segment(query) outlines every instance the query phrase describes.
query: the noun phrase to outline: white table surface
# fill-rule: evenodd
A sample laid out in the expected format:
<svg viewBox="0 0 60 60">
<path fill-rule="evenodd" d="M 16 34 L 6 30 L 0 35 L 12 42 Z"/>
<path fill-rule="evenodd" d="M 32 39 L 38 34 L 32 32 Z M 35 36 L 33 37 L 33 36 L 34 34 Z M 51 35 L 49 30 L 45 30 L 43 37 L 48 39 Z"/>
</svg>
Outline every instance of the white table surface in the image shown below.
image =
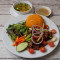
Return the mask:
<svg viewBox="0 0 60 60">
<path fill-rule="evenodd" d="M 31 59 L 27 59 L 19 57 L 15 55 L 14 55 L 7 50 L 4 45 L 2 41 L 3 39 L 2 40 L 3 36 L 2 35 L 3 29 L 6 23 L 10 20 L 14 18 L 15 17 L 11 16 L 9 12 L 10 8 L 15 1 L 18 1 L 16 0 L 0 0 L 0 60 L 3 60 L 1 59 L 6 60 L 29 60 Z M 35 8 L 39 6 L 47 6 L 51 8 L 52 12 L 51 16 L 49 18 L 53 21 L 54 21 L 57 26 L 58 26 L 58 27 L 60 31 L 60 0 L 29 0 L 33 5 Z M 45 56 L 41 58 L 36 58 L 38 59 L 37 60 L 41 60 L 39 59 L 44 60 L 49 60 L 47 59 L 52 60 L 60 60 L 60 42 L 58 46 L 52 53 L 51 53 L 46 56 Z M 36 59 L 32 59 L 32 60 L 36 60 Z"/>
</svg>

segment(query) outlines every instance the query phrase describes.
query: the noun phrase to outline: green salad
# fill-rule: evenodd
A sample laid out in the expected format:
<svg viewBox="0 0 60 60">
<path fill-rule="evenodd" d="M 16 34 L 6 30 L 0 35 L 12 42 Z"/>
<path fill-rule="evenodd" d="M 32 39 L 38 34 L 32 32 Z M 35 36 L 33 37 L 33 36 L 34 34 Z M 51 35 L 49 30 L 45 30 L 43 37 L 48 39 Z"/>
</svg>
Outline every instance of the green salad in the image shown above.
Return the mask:
<svg viewBox="0 0 60 60">
<path fill-rule="evenodd" d="M 21 23 L 20 23 L 9 25 L 7 29 L 8 36 L 13 40 L 11 41 L 15 41 L 18 35 L 20 38 L 21 36 L 26 35 L 29 29 L 29 27 L 27 26 L 25 26 L 25 22 Z"/>
</svg>

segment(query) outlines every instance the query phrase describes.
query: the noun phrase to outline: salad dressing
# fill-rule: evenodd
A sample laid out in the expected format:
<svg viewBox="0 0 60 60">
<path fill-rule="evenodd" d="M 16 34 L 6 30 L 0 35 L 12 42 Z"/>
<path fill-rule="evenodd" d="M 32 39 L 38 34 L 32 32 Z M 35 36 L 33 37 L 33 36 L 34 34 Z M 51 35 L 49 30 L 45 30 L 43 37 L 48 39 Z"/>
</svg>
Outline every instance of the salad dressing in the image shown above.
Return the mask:
<svg viewBox="0 0 60 60">
<path fill-rule="evenodd" d="M 44 16 L 48 16 L 49 14 L 49 10 L 45 8 L 40 8 L 36 10 L 36 13 Z"/>
</svg>

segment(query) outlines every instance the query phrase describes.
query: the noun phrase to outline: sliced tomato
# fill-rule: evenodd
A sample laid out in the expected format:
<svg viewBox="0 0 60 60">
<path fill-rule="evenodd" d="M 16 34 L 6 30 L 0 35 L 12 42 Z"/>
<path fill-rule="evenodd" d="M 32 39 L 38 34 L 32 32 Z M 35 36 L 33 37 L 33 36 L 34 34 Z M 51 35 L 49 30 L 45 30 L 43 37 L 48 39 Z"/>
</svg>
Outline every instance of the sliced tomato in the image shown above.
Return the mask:
<svg viewBox="0 0 60 60">
<path fill-rule="evenodd" d="M 55 31 L 57 30 L 53 29 L 50 31 L 54 34 L 57 32 Z"/>
<path fill-rule="evenodd" d="M 29 51 L 29 53 L 33 54 L 34 53 L 34 49 L 30 48 Z"/>
<path fill-rule="evenodd" d="M 45 29 L 49 29 L 49 26 L 47 25 L 44 26 Z"/>
<path fill-rule="evenodd" d="M 38 39 L 40 37 L 34 37 L 33 35 L 33 39 Z"/>
<path fill-rule="evenodd" d="M 45 51 L 46 53 L 46 48 L 44 47 L 40 47 L 40 51 L 44 53 Z"/>
<path fill-rule="evenodd" d="M 40 27 L 37 28 L 40 29 Z"/>
<path fill-rule="evenodd" d="M 54 45 L 55 47 L 54 42 L 49 42 L 49 46 L 52 47 L 54 47 Z"/>
</svg>

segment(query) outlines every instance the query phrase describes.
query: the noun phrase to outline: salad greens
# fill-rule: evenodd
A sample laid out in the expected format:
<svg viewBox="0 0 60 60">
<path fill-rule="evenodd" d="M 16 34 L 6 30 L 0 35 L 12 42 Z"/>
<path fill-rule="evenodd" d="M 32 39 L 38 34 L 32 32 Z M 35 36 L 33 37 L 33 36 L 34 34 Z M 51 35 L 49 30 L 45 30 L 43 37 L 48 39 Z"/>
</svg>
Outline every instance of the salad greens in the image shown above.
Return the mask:
<svg viewBox="0 0 60 60">
<path fill-rule="evenodd" d="M 13 40 L 11 41 L 15 41 L 16 37 L 19 36 L 20 37 L 26 34 L 27 34 L 27 33 L 29 29 L 29 27 L 27 26 L 25 26 L 25 22 L 21 23 L 9 25 L 7 29 L 6 29 L 9 37 Z"/>
</svg>

